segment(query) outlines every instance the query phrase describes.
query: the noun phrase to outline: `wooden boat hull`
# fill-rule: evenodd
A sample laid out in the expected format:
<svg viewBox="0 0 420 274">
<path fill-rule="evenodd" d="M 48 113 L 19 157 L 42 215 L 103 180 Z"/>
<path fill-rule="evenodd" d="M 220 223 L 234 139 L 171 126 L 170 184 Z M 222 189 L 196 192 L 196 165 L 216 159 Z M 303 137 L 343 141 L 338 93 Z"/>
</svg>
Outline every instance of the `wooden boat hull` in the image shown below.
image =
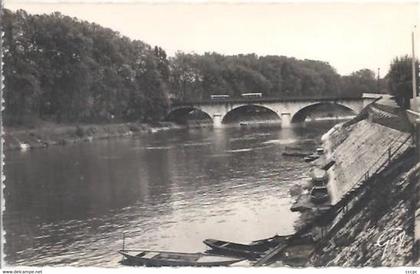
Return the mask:
<svg viewBox="0 0 420 274">
<path fill-rule="evenodd" d="M 268 244 L 266 243 L 273 245 L 273 246 L 281 242 L 287 241 L 292 235 L 274 235 L 274 236 L 269 238 L 258 240 L 252 241 L 251 243 L 252 245 L 261 244 Z"/>
<path fill-rule="evenodd" d="M 326 187 L 313 187 L 311 191 L 311 200 L 313 203 L 317 203 L 317 204 L 325 202 L 329 200 L 329 196 L 328 191 Z"/>
<path fill-rule="evenodd" d="M 139 255 L 145 252 L 151 252 L 149 251 L 143 251 L 139 250 L 134 252 L 132 251 L 122 251 L 122 250 L 118 252 L 123 255 L 126 260 L 121 263 L 131 266 L 147 266 L 152 267 L 175 266 L 190 266 L 199 267 L 226 266 L 240 261 L 244 259 L 225 257 L 200 253 L 186 253 L 166 252 L 158 251 L 154 253 L 160 254 L 154 257 L 146 258 Z M 179 257 L 175 260 L 174 257 Z"/>
<path fill-rule="evenodd" d="M 304 157 L 304 161 L 307 162 L 311 162 L 316 160 L 320 157 L 319 156 L 315 156 L 311 155 L 310 156 Z"/>
<path fill-rule="evenodd" d="M 210 252 L 216 254 L 220 254 L 233 256 L 247 259 L 252 260 L 256 259 L 260 257 L 271 248 L 277 245 L 281 242 L 285 242 L 291 236 L 282 236 L 276 235 L 270 238 L 254 241 L 249 244 L 243 244 L 211 239 L 207 239 L 202 242 L 211 248 Z"/>
<path fill-rule="evenodd" d="M 207 252 L 215 254 L 220 254 L 238 257 L 239 258 L 244 258 L 252 260 L 257 258 L 264 254 L 264 252 L 268 250 L 268 248 L 261 245 L 256 246 L 239 244 L 235 243 L 220 241 L 215 240 L 211 239 L 207 239 L 202 242 L 212 249 Z M 228 245 L 224 247 L 224 244 L 217 244 L 220 242 L 222 242 Z"/>
<path fill-rule="evenodd" d="M 283 156 L 296 157 L 306 157 L 310 154 L 307 153 L 301 152 L 283 152 L 282 154 Z"/>
<path fill-rule="evenodd" d="M 322 169 L 315 167 L 311 170 L 311 181 L 316 185 L 323 185 L 327 183 L 328 181 L 328 175 L 326 171 Z"/>
</svg>

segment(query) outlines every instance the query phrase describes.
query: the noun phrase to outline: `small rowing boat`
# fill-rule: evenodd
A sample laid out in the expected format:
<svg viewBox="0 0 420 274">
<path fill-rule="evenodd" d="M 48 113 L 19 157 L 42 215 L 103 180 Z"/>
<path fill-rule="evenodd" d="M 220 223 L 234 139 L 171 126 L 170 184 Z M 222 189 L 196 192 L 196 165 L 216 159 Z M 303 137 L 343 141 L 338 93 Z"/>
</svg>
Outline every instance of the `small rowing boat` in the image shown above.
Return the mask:
<svg viewBox="0 0 420 274">
<path fill-rule="evenodd" d="M 262 244 L 268 244 L 275 245 L 281 242 L 288 240 L 292 235 L 277 235 L 277 234 L 273 236 L 268 238 L 257 240 L 255 240 L 251 242 L 251 245 Z"/>
<path fill-rule="evenodd" d="M 249 245 L 230 242 L 212 239 L 207 239 L 202 242 L 211 248 L 209 252 L 217 254 L 229 255 L 242 258 L 246 258 L 251 260 L 256 259 L 262 255 L 267 251 L 269 247 L 262 245 Z"/>
<path fill-rule="evenodd" d="M 127 265 L 134 266 L 151 266 L 155 267 L 168 266 L 202 266 L 206 267 L 215 266 L 226 266 L 243 260 L 244 259 L 223 256 L 210 254 L 198 253 L 190 253 L 172 252 L 160 251 L 138 250 L 120 250 L 119 253 L 123 255 L 125 259 L 122 263 Z"/>
<path fill-rule="evenodd" d="M 319 158 L 320 156 L 316 154 L 312 154 L 306 157 L 304 157 L 304 161 L 307 162 L 311 162 Z"/>
<path fill-rule="evenodd" d="M 283 156 L 296 157 L 308 157 L 306 156 L 310 155 L 310 153 L 304 152 L 289 152 L 287 151 L 282 153 Z"/>
<path fill-rule="evenodd" d="M 328 181 L 328 175 L 326 171 L 317 167 L 313 167 L 311 171 L 311 180 L 314 186 L 321 186 L 325 185 Z"/>
<path fill-rule="evenodd" d="M 310 196 L 311 194 L 311 199 L 313 203 L 317 203 L 317 204 L 321 203 L 326 202 L 329 198 L 328 190 L 326 186 L 314 186 L 311 191 Z"/>
<path fill-rule="evenodd" d="M 225 241 L 212 239 L 207 239 L 202 242 L 211 248 L 209 252 L 217 254 L 221 254 L 245 258 L 252 260 L 258 259 L 260 257 L 271 248 L 272 248 L 282 242 L 286 242 L 290 236 L 282 236 L 276 235 L 272 237 L 265 239 L 254 241 L 249 244 L 244 244 Z"/>
</svg>

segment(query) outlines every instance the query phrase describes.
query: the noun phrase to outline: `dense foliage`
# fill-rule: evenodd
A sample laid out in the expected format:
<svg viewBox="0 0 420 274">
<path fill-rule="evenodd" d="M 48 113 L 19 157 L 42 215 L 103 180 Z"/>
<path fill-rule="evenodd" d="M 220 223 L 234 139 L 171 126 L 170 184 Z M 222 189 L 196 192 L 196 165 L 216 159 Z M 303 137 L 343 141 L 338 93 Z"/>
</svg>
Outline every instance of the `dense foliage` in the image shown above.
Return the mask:
<svg viewBox="0 0 420 274">
<path fill-rule="evenodd" d="M 4 10 L 1 26 L 4 32 L 4 64 L 6 110 L 4 118 L 6 125 L 28 125 L 34 120 L 51 121 L 61 123 L 75 123 L 125 121 L 156 121 L 165 116 L 170 100 L 185 100 L 208 99 L 211 94 L 228 94 L 233 97 L 239 97 L 242 93 L 259 92 L 268 97 L 331 96 L 359 96 L 363 92 L 375 91 L 376 82 L 374 73 L 368 70 L 362 70 L 349 76 L 342 77 L 326 62 L 307 60 L 299 60 L 282 56 L 258 56 L 254 54 L 229 56 L 212 53 L 201 55 L 178 52 L 174 57 L 168 59 L 164 50 L 159 47 L 153 47 L 137 40 L 131 40 L 112 30 L 90 23 L 56 13 L 48 15 L 30 15 L 21 10 L 14 12 Z"/>
<path fill-rule="evenodd" d="M 56 13 L 49 15 L 29 15 L 23 11 L 12 13 L 6 10 L 2 22 L 4 33 L 4 65 L 6 110 L 5 117 L 6 124 L 20 124 L 34 117 L 59 122 L 108 122 L 114 120 L 155 120 L 161 118 L 166 110 L 169 72 L 165 52 L 159 48 L 154 49 L 140 41 L 132 41 L 111 30 Z"/>
<path fill-rule="evenodd" d="M 259 57 L 254 54 L 230 56 L 225 56 L 215 53 L 207 53 L 203 55 L 178 53 L 170 61 L 172 76 L 172 91 L 179 100 L 192 99 L 206 99 L 212 94 L 226 94 L 232 97 L 240 97 L 242 93 L 258 92 L 267 97 L 302 97 L 335 96 L 358 97 L 364 92 L 372 92 L 377 91 L 377 82 L 372 71 L 365 69 L 354 73 L 349 76 L 341 77 L 332 66 L 325 62 L 310 60 L 299 60 L 282 56 L 263 56 Z"/>
<path fill-rule="evenodd" d="M 393 61 L 392 61 L 388 75 L 387 74 L 390 94 L 394 95 L 397 101 L 402 107 L 407 108 L 409 107 L 410 101 L 409 101 L 412 97 L 412 58 L 405 56 L 395 58 Z M 417 84 L 420 84 L 419 81 L 418 72 L 419 62 L 416 60 L 415 68 L 416 67 Z"/>
<path fill-rule="evenodd" d="M 354 94 L 355 92 L 359 95 L 363 93 L 379 93 L 383 92 L 385 87 L 384 79 L 375 80 L 375 76 L 374 72 L 368 69 L 363 69 L 352 73 L 348 76 L 343 76 L 341 80 L 342 82 L 341 86 L 342 88 L 342 93 L 348 95 Z"/>
</svg>

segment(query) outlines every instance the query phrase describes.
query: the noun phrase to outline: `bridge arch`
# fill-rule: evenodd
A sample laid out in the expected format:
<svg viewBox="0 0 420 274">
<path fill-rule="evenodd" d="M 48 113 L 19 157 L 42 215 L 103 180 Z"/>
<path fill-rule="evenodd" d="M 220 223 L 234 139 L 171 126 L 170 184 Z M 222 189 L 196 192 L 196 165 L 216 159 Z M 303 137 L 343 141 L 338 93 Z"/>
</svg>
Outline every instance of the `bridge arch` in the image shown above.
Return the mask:
<svg viewBox="0 0 420 274">
<path fill-rule="evenodd" d="M 194 107 L 181 107 L 173 109 L 172 109 L 166 116 L 165 120 L 174 122 L 179 123 L 187 123 L 188 119 L 191 118 L 195 119 L 194 118 L 202 120 L 206 120 L 207 119 L 212 122 L 213 120 L 210 114 L 198 108 Z"/>
<path fill-rule="evenodd" d="M 277 120 L 281 121 L 280 116 L 276 112 L 276 111 L 271 108 L 267 106 L 256 104 L 244 104 L 246 105 L 241 105 L 233 108 L 228 111 L 222 118 L 221 123 L 224 124 L 231 122 L 231 121 L 235 122 L 242 120 L 253 120 L 251 119 L 258 120 L 258 113 L 262 113 L 260 117 L 265 117 L 265 120 Z M 259 120 L 264 120 L 263 118 Z"/>
<path fill-rule="evenodd" d="M 340 103 L 332 102 L 318 102 L 316 103 L 310 104 L 301 108 L 292 115 L 291 122 L 292 123 L 304 122 L 307 117 L 312 113 L 312 114 L 319 110 L 323 108 L 328 108 L 328 111 L 332 111 L 329 113 L 327 113 L 327 117 L 329 116 L 333 116 L 333 112 L 334 113 L 338 111 L 342 111 L 347 113 L 350 115 L 356 115 L 358 111 L 352 106 L 350 105 Z M 324 109 L 323 111 L 324 113 L 326 109 Z"/>
</svg>

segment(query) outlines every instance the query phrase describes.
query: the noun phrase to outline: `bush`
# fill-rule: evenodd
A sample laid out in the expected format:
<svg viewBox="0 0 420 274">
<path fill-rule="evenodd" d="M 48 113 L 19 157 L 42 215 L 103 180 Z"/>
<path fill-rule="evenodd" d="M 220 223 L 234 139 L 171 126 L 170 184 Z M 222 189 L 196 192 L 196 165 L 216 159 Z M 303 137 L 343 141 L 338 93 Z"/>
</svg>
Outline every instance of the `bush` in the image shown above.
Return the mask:
<svg viewBox="0 0 420 274">
<path fill-rule="evenodd" d="M 76 136 L 81 138 L 85 136 L 85 131 L 84 133 L 83 127 L 82 129 L 79 125 L 78 127 L 77 125 L 76 130 L 75 132 Z"/>
</svg>

